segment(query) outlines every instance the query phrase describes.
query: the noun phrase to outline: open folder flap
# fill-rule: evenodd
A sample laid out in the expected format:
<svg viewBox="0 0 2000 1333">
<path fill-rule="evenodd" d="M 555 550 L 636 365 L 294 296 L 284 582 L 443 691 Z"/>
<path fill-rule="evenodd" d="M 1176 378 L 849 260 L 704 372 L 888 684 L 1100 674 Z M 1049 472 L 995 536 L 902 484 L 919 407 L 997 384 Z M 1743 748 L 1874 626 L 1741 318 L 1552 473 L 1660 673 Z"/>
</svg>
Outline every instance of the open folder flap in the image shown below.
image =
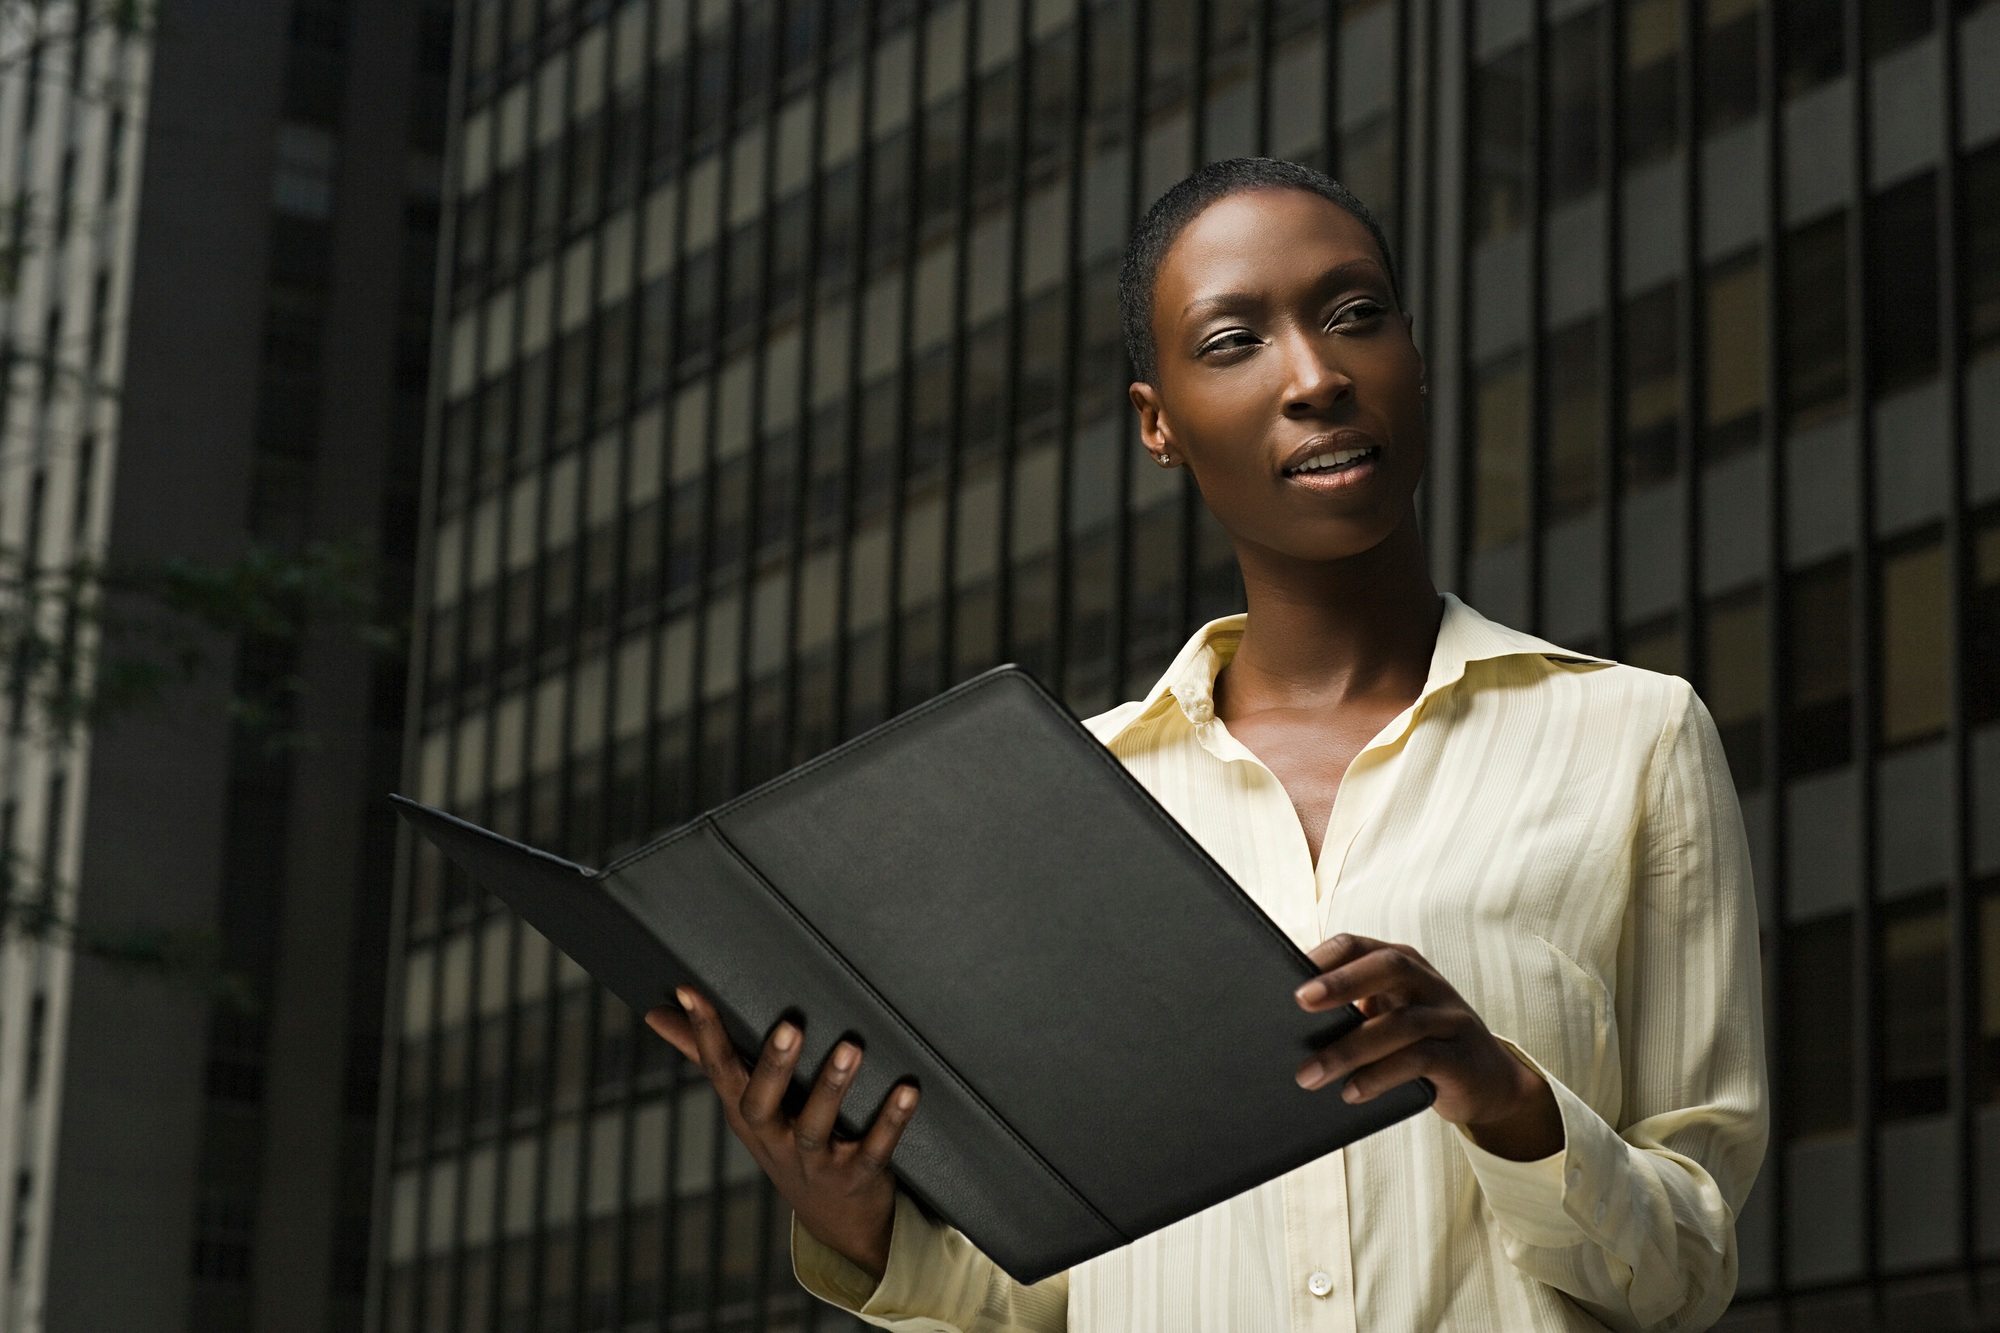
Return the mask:
<svg viewBox="0 0 2000 1333">
<path fill-rule="evenodd" d="M 674 987 L 693 979 L 684 964 L 671 953 L 651 930 L 643 929 L 597 874 L 559 857 L 516 842 L 447 813 L 402 796 L 390 796 L 401 815 L 484 888 L 509 905 L 637 1013 L 672 1002 Z"/>
</svg>

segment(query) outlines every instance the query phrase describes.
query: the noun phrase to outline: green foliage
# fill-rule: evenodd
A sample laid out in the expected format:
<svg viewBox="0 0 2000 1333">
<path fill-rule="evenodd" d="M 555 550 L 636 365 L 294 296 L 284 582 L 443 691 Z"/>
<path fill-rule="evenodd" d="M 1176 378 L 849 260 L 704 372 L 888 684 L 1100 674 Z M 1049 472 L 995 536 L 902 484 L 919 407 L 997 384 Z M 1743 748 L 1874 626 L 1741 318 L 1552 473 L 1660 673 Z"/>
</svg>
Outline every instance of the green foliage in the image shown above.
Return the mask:
<svg viewBox="0 0 2000 1333">
<path fill-rule="evenodd" d="M 103 567 L 86 556 L 47 569 L 0 548 L 0 662 L 4 662 L 10 729 L 58 746 L 73 743 L 80 731 L 168 701 L 169 694 L 215 672 L 223 655 L 242 656 L 226 706 L 245 730 L 282 746 L 309 739 L 287 731 L 301 686 L 295 671 L 254 668 L 293 658 L 312 624 L 354 633 L 374 652 L 399 652 L 403 634 L 374 618 L 374 569 L 362 548 L 354 543 L 314 542 L 295 548 L 256 544 L 221 562 L 179 556 Z"/>
<path fill-rule="evenodd" d="M 374 564 L 357 543 L 314 542 L 296 548 L 253 544 L 232 558 L 216 561 L 179 557 L 105 565 L 86 557 L 43 568 L 17 551 L 0 548 L 0 671 L 4 671 L 6 724 L 12 736 L 57 751 L 74 749 L 86 733 L 171 704 L 174 693 L 229 671 L 225 708 L 238 733 L 270 751 L 305 748 L 313 741 L 296 723 L 303 683 L 294 665 L 308 632 L 353 633 L 371 652 L 400 652 L 406 635 L 376 617 Z M 11 852 L 0 866 L 0 933 L 44 942 L 132 969 L 197 984 L 219 1002 L 246 1008 L 254 1003 L 254 986 L 225 967 L 220 938 L 212 931 L 133 925 L 114 932 L 91 929 L 64 915 L 57 905 L 71 898 L 41 870 L 21 865 Z"/>
</svg>

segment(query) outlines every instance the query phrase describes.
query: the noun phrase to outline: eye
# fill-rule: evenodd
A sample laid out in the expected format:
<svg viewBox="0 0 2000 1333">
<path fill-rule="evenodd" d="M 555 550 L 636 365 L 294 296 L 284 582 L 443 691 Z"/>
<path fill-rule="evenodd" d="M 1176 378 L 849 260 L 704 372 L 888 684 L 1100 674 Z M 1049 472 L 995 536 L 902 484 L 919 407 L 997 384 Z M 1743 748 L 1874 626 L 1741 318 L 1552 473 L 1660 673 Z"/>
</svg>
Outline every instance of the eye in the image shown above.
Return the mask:
<svg viewBox="0 0 2000 1333">
<path fill-rule="evenodd" d="M 1348 303 L 1338 308 L 1330 321 L 1329 328 L 1346 328 L 1364 327 L 1386 314 L 1386 307 L 1371 298 L 1362 298 Z"/>
<path fill-rule="evenodd" d="M 1259 340 L 1247 329 L 1236 328 L 1225 330 L 1206 341 L 1198 348 L 1197 356 L 1206 355 L 1212 352 L 1236 351 L 1246 347 L 1258 345 Z"/>
</svg>

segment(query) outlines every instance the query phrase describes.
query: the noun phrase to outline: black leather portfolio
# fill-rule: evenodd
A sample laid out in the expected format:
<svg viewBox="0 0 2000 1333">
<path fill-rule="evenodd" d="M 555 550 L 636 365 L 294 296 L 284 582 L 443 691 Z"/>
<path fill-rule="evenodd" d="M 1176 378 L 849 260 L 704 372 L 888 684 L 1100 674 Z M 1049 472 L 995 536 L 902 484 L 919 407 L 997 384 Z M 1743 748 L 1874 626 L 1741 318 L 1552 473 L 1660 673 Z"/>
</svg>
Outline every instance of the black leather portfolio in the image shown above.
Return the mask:
<svg viewBox="0 0 2000 1333">
<path fill-rule="evenodd" d="M 593 872 L 400 797 L 403 813 L 436 846 L 636 1011 L 671 1003 L 675 986 L 689 982 L 715 1001 L 739 1050 L 751 1056 L 780 1017 L 795 1016 L 805 1028 L 799 1092 L 839 1038 L 852 1034 L 867 1052 L 842 1127 L 863 1131 L 898 1080 L 914 1080 L 923 1097 L 893 1160 L 901 1185 L 1021 1282 L 1033 1282 L 1233 1196 L 1427 1107 L 1434 1093 L 1422 1080 L 1352 1107 L 1332 1087 L 1306 1093 L 1292 1077 L 1304 1056 L 1360 1020 L 1354 1011 L 1311 1016 L 1291 996 L 1317 969 L 1071 713 L 1024 671 L 1004 666 L 971 680 Z"/>
</svg>

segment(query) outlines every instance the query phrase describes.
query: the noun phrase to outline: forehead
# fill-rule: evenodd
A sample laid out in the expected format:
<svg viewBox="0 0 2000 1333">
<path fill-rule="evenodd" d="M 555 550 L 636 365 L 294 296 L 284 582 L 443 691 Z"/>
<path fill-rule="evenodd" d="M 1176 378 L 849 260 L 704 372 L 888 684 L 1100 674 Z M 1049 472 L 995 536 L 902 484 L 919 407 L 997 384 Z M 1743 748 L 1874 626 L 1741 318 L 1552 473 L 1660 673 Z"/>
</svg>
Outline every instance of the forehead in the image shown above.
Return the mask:
<svg viewBox="0 0 2000 1333">
<path fill-rule="evenodd" d="M 1241 191 L 1214 201 L 1187 224 L 1162 258 L 1155 282 L 1156 311 L 1172 318 L 1186 302 L 1211 291 L 1274 290 L 1315 279 L 1333 266 L 1363 259 L 1382 266 L 1381 250 L 1360 220 L 1327 198 L 1303 190 L 1273 187 Z"/>
</svg>

